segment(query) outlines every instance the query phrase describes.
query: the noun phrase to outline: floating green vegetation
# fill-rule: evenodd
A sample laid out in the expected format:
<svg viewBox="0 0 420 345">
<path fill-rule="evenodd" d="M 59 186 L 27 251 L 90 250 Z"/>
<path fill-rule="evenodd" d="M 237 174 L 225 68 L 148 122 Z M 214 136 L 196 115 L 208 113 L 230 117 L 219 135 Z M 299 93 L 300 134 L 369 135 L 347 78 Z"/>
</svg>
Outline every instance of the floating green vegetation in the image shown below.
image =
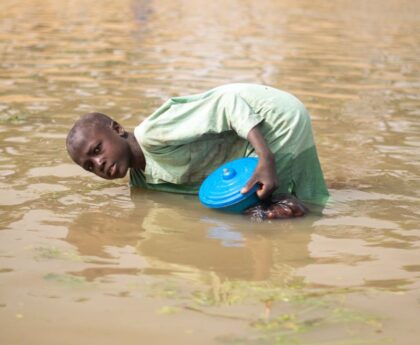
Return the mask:
<svg viewBox="0 0 420 345">
<path fill-rule="evenodd" d="M 153 284 L 151 296 L 174 299 L 181 303 L 176 305 L 176 312 L 187 311 L 196 312 L 211 317 L 234 320 L 245 322 L 249 325 L 249 330 L 246 335 L 237 337 L 228 335 L 218 338 L 220 342 L 228 344 L 254 344 L 299 345 L 359 345 L 392 344 L 392 340 L 381 337 L 382 325 L 380 318 L 347 306 L 347 295 L 356 291 L 349 289 L 309 289 L 301 282 L 295 281 L 290 284 L 278 285 L 272 282 L 258 282 L 223 280 L 211 273 L 205 280 L 209 285 L 196 285 L 184 288 L 177 284 L 175 279 Z M 334 335 L 340 340 L 325 342 L 307 342 L 308 337 L 312 338 L 314 334 L 326 336 L 332 329 L 342 334 Z M 174 314 L 173 307 L 162 307 L 159 313 L 166 314 Z M 356 338 L 363 331 L 363 336 Z"/>
<path fill-rule="evenodd" d="M 372 315 L 355 311 L 348 308 L 338 307 L 339 308 L 334 308 L 329 316 L 329 321 L 338 323 L 343 322 L 357 322 L 367 324 L 374 326 L 379 330 L 382 328 L 382 325 L 376 317 Z"/>
<path fill-rule="evenodd" d="M 216 275 L 212 274 L 210 282 L 210 288 L 206 290 L 198 290 L 193 293 L 194 300 L 197 304 L 205 306 L 232 305 L 249 302 L 260 303 L 272 303 L 278 301 L 284 302 L 297 301 L 302 297 L 301 292 L 303 285 L 298 281 L 285 285 L 278 285 L 268 282 L 228 281 L 230 280 L 221 281 Z"/>
<path fill-rule="evenodd" d="M 56 259 L 74 261 L 79 261 L 77 262 L 83 261 L 83 258 L 75 252 L 61 249 L 53 246 L 54 247 L 36 247 L 35 250 L 35 260 L 39 260 L 37 261 L 43 260 Z"/>
<path fill-rule="evenodd" d="M 20 124 L 24 122 L 26 120 L 27 116 L 26 114 L 20 113 L 9 111 L 10 112 L 5 111 L 0 114 L 0 123 L 7 124 Z"/>
<path fill-rule="evenodd" d="M 55 282 L 71 286 L 80 286 L 87 285 L 88 283 L 84 277 L 80 277 L 67 274 L 48 273 L 42 277 L 46 280 Z"/>
<path fill-rule="evenodd" d="M 68 190 L 65 190 L 61 191 L 54 191 L 46 194 L 44 197 L 48 199 L 48 200 L 55 201 L 59 199 L 68 195 Z"/>
<path fill-rule="evenodd" d="M 148 295 L 152 297 L 171 298 L 180 299 L 182 294 L 183 294 L 182 289 L 177 285 L 175 281 L 169 280 L 165 280 L 165 281 L 157 283 L 152 284 L 148 286 Z"/>
<path fill-rule="evenodd" d="M 352 333 L 355 326 L 365 325 L 379 333 L 383 326 L 377 317 L 346 308 L 339 308 L 331 310 L 327 309 L 314 311 L 297 311 L 276 316 L 265 319 L 260 319 L 250 325 L 262 332 L 264 339 L 276 339 L 276 344 L 290 344 L 292 340 L 297 344 L 306 344 L 298 339 L 298 335 L 321 329 L 321 328 L 341 324 L 346 330 L 346 332 Z M 364 338 L 356 341 L 355 339 L 333 342 L 328 342 L 328 344 L 371 344 L 376 343 L 377 339 L 372 339 L 368 340 Z"/>
<path fill-rule="evenodd" d="M 172 306 L 162 306 L 158 311 L 159 314 L 168 315 L 174 314 L 180 312 L 180 308 Z"/>
<path fill-rule="evenodd" d="M 265 319 L 260 319 L 252 323 L 252 326 L 258 329 L 265 331 L 273 331 L 282 329 L 288 331 L 300 332 L 305 331 L 314 326 L 320 323 L 320 319 L 318 318 L 311 319 L 305 320 L 299 320 L 297 314 L 291 313 L 285 313 L 273 318 L 264 320 Z"/>
</svg>

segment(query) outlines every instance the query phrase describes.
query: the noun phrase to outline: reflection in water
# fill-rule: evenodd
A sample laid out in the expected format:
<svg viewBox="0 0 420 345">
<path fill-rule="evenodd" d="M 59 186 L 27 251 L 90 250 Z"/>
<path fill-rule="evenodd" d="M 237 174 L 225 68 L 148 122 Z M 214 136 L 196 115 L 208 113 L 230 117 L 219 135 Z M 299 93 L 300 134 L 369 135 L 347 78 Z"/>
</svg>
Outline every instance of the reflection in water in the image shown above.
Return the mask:
<svg viewBox="0 0 420 345">
<path fill-rule="evenodd" d="M 187 272 L 213 272 L 222 277 L 231 279 L 264 280 L 274 276 L 279 282 L 291 279 L 289 275 L 300 265 L 307 262 L 307 246 L 311 235 L 306 231 L 291 231 L 289 221 L 273 226 L 282 233 L 278 237 L 272 232 L 254 231 L 252 223 L 235 216 L 229 221 L 222 220 L 219 213 L 210 211 L 208 216 L 203 216 L 203 209 L 197 206 L 196 198 L 173 195 L 165 195 L 159 198 L 153 193 L 149 196 L 134 190 L 131 196 L 136 208 L 123 215 L 107 215 L 97 211 L 81 213 L 70 225 L 66 241 L 75 246 L 81 255 L 108 259 L 112 258 L 121 259 L 122 254 L 117 251 L 112 252 L 111 248 L 135 248 L 140 256 L 147 259 L 148 272 L 153 272 L 150 268 L 168 269 L 172 267 L 175 272 L 181 270 Z M 137 262 L 125 262 L 125 273 L 129 274 L 128 269 L 134 274 L 140 273 L 136 268 Z M 108 271 L 101 267 L 97 271 L 99 275 L 116 273 L 112 270 Z M 170 201 L 177 201 L 183 204 L 181 208 Z M 110 267 L 118 263 L 112 262 Z M 89 270 L 90 278 L 93 270 Z"/>
<path fill-rule="evenodd" d="M 156 313 L 160 298 L 145 298 L 151 280 L 158 289 L 176 278 L 184 297 L 197 284 L 203 284 L 227 303 L 216 311 L 221 312 L 246 290 L 260 297 L 274 291 L 261 289 L 262 285 L 276 288 L 300 284 L 302 293 L 338 294 L 347 289 L 356 289 L 347 300 L 355 309 L 380 315 L 387 323 L 375 333 L 372 343 L 418 344 L 417 324 L 420 244 L 419 143 L 420 77 L 418 20 L 419 2 L 408 0 L 335 1 L 319 0 L 249 1 L 161 0 L 81 1 L 3 0 L 0 16 L 0 238 L 0 321 L 5 331 L 0 333 L 0 343 L 50 343 L 60 337 L 79 344 L 87 325 L 94 344 L 137 343 L 140 336 L 145 342 L 194 344 L 224 341 L 258 343 L 261 330 L 255 331 L 254 325 L 301 331 L 301 323 L 279 318 L 289 313 L 283 294 L 272 310 L 280 315 L 270 324 L 256 323 L 249 327 L 220 315 L 193 314 L 163 315 Z M 233 81 L 264 83 L 292 92 L 302 99 L 310 111 L 319 154 L 335 202 L 326 208 L 321 218 L 315 213 L 301 220 L 254 224 L 243 218 L 202 209 L 195 198 L 130 190 L 125 181 L 105 182 L 89 175 L 70 163 L 64 148 L 65 135 L 75 117 L 92 110 L 109 113 L 131 129 L 169 97 L 199 92 L 217 85 Z M 312 322 L 311 336 L 284 340 L 289 343 L 348 343 L 348 332 L 340 339 L 338 327 L 324 327 Z M 350 329 L 352 343 L 367 343 L 371 331 Z M 240 303 L 243 316 L 262 314 L 255 304 Z M 351 320 L 364 318 L 332 307 L 351 329 Z M 228 289 L 236 285 L 238 295 Z M 225 338 L 234 332 L 238 338 Z M 121 324 L 113 315 L 120 315 Z"/>
<path fill-rule="evenodd" d="M 138 224 L 134 223 L 129 219 L 108 215 L 98 211 L 81 213 L 71 224 L 65 240 L 75 246 L 80 254 L 84 256 L 94 256 L 102 258 L 112 258 L 112 254 L 106 251 L 109 246 L 122 247 L 128 245 L 135 246 L 137 242 L 142 239 L 142 229 Z"/>
</svg>

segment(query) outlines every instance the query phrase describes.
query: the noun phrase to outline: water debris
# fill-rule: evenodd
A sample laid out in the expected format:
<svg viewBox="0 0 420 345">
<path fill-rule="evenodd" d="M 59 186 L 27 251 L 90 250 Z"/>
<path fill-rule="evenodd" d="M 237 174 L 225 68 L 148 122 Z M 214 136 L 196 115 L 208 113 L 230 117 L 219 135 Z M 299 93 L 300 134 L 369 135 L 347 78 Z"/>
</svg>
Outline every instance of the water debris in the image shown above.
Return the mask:
<svg viewBox="0 0 420 345">
<path fill-rule="evenodd" d="M 177 313 L 181 310 L 180 309 L 176 307 L 172 306 L 163 306 L 158 310 L 158 314 L 169 315 Z"/>
<path fill-rule="evenodd" d="M 0 114 L 0 123 L 5 124 L 10 124 L 14 125 L 16 124 L 20 124 L 26 121 L 27 117 L 27 115 L 16 111 L 8 110 L 10 111 L 5 111 Z"/>
<path fill-rule="evenodd" d="M 301 284 L 294 282 L 290 284 L 278 285 L 274 283 L 224 280 L 213 274 L 209 274 L 206 288 L 195 288 L 188 294 L 182 287 L 177 285 L 176 280 L 162 282 L 160 289 L 156 283 L 153 288 L 157 292 L 154 297 L 168 298 L 181 302 L 173 306 L 165 306 L 159 309 L 158 314 L 172 314 L 183 310 L 198 313 L 208 317 L 245 322 L 252 331 L 244 338 L 238 338 L 234 336 L 223 336 L 218 340 L 230 344 L 246 344 L 250 343 L 273 344 L 296 344 L 309 345 L 302 340 L 309 336 L 330 327 L 338 327 L 357 335 L 362 326 L 372 330 L 375 334 L 382 333 L 382 324 L 379 317 L 347 307 L 346 303 L 348 294 L 354 292 L 348 288 L 333 292 L 328 289 L 309 290 Z M 354 345 L 377 344 L 377 339 L 369 338 L 364 339 L 346 338 L 336 341 L 327 342 L 331 345 L 354 344 Z M 255 306 L 260 313 L 254 311 L 246 313 L 242 312 L 245 306 Z"/>
<path fill-rule="evenodd" d="M 241 320 L 250 321 L 253 319 L 252 318 L 238 314 L 229 313 L 213 311 L 208 310 L 194 306 L 188 305 L 182 305 L 181 307 L 185 309 L 186 310 L 197 312 L 204 314 L 208 316 L 223 318 L 234 319 Z"/>
<path fill-rule="evenodd" d="M 63 284 L 71 286 L 80 286 L 87 285 L 86 279 L 83 277 L 77 277 L 72 275 L 66 274 L 49 273 L 45 275 L 42 277 L 46 280 L 52 281 Z"/>
<path fill-rule="evenodd" d="M 52 246 L 50 247 L 36 247 L 35 250 L 35 260 L 40 261 L 40 260 L 59 259 L 63 260 L 76 261 L 80 262 L 83 261 L 83 258 L 75 252 L 61 249 L 57 247 Z"/>
</svg>

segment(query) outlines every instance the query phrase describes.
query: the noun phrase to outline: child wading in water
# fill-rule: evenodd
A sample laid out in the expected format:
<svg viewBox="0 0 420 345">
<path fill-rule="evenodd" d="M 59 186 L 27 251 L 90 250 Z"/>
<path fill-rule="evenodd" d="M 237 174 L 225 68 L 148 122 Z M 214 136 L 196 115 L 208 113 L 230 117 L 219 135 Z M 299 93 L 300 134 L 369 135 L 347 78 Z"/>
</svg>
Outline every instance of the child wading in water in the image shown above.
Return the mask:
<svg viewBox="0 0 420 345">
<path fill-rule="evenodd" d="M 101 113 L 89 113 L 80 118 L 69 132 L 66 143 L 69 154 L 74 161 L 86 170 L 106 179 L 122 178 L 129 172 L 131 185 L 160 191 L 193 194 L 197 194 L 201 182 L 213 171 L 226 162 L 243 157 L 259 157 L 258 164 L 253 175 L 241 192 L 246 193 L 256 184 L 260 185 L 257 195 L 265 202 L 260 206 L 250 209 L 246 213 L 261 218 L 285 218 L 303 215 L 306 210 L 299 200 L 315 204 L 325 204 L 329 196 L 315 147 L 310 120 L 304 105 L 292 95 L 268 86 L 249 84 L 227 84 L 200 94 L 171 98 L 135 128 L 134 133 L 128 132 L 116 121 Z"/>
</svg>

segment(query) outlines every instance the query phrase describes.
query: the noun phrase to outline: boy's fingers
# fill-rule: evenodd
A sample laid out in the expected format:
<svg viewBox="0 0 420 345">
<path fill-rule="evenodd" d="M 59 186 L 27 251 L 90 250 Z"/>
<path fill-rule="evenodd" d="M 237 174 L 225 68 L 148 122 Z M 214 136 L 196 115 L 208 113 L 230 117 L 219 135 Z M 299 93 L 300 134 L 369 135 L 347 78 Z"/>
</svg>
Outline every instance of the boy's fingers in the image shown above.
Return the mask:
<svg viewBox="0 0 420 345">
<path fill-rule="evenodd" d="M 257 196 L 261 199 L 263 200 L 270 196 L 270 191 L 263 185 L 261 189 L 257 190 Z"/>
<path fill-rule="evenodd" d="M 254 177 L 251 177 L 251 178 L 241 190 L 241 194 L 245 194 L 246 193 L 253 188 L 254 184 L 255 185 L 257 181 Z"/>
</svg>

